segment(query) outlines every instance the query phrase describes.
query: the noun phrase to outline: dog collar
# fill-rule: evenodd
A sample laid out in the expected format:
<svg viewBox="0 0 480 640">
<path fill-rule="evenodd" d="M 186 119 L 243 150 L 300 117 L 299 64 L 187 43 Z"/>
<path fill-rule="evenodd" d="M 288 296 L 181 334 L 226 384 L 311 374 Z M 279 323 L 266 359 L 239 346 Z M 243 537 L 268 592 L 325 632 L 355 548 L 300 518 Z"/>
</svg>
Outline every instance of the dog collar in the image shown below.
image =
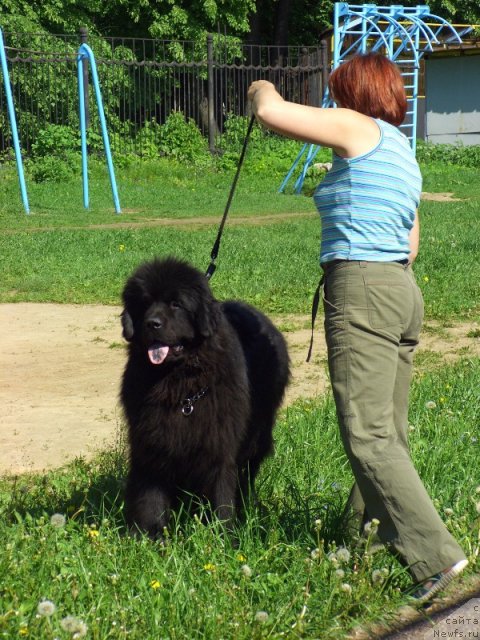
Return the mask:
<svg viewBox="0 0 480 640">
<path fill-rule="evenodd" d="M 200 399 L 205 396 L 208 390 L 208 387 L 204 387 L 203 389 L 191 396 L 184 399 L 181 404 L 181 411 L 184 416 L 188 416 L 191 415 L 194 409 L 194 404 Z"/>
</svg>

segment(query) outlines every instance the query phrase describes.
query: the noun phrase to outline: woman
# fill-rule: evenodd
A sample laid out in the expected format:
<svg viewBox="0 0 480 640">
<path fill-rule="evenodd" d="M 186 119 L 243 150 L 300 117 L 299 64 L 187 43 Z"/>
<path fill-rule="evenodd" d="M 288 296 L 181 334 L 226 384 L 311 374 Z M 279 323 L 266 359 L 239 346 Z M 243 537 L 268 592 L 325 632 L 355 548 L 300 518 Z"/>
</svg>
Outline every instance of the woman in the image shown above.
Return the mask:
<svg viewBox="0 0 480 640">
<path fill-rule="evenodd" d="M 463 551 L 449 533 L 435 509 L 412 463 L 407 445 L 409 388 L 411 380 L 413 353 L 417 345 L 423 317 L 423 300 L 410 267 L 418 252 L 419 238 L 418 207 L 421 190 L 421 174 L 407 139 L 397 128 L 406 116 L 407 103 L 402 77 L 396 65 L 380 54 L 367 54 L 355 57 L 339 66 L 330 76 L 329 90 L 339 109 L 315 108 L 284 101 L 271 83 L 263 80 L 253 82 L 247 93 L 257 120 L 271 130 L 292 138 L 331 148 L 333 152 L 333 167 L 315 191 L 314 200 L 321 216 L 322 232 L 320 260 L 324 273 L 324 309 L 329 368 L 342 439 L 356 482 L 348 499 L 352 513 L 361 523 L 374 518 L 379 520 L 378 534 L 382 542 L 390 546 L 407 565 L 415 581 L 414 596 L 419 603 L 427 602 L 468 565 Z"/>
</svg>

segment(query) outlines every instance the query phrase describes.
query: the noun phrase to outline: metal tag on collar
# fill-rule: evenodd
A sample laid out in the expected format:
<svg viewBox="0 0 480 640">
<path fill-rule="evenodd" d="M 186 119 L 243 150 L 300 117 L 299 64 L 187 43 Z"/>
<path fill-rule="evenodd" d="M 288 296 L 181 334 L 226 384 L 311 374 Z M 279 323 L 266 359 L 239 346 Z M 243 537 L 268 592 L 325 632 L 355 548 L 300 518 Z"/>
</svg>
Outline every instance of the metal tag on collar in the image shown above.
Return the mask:
<svg viewBox="0 0 480 640">
<path fill-rule="evenodd" d="M 184 416 L 188 416 L 192 414 L 194 407 L 192 400 L 189 397 L 182 402 L 182 406 L 181 411 Z"/>
</svg>

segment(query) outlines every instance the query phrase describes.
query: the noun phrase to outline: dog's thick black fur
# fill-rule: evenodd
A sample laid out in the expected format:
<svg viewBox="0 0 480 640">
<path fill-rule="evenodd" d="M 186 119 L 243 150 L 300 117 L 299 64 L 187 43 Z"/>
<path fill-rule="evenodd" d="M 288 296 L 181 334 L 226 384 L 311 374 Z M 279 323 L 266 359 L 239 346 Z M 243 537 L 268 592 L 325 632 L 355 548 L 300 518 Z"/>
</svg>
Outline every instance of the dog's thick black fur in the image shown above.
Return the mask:
<svg viewBox="0 0 480 640">
<path fill-rule="evenodd" d="M 267 317 L 253 307 L 238 301 L 220 302 L 214 299 L 205 276 L 187 263 L 173 258 L 146 263 L 139 267 L 126 283 L 123 293 L 124 309 L 122 315 L 123 335 L 129 343 L 129 355 L 122 381 L 121 398 L 129 428 L 130 466 L 126 491 L 126 512 L 129 525 L 144 531 L 153 537 L 161 536 L 168 519 L 168 514 L 185 492 L 207 500 L 222 520 L 231 521 L 243 495 L 251 488 L 262 460 L 272 451 L 272 429 L 289 377 L 289 358 L 284 338 Z"/>
</svg>

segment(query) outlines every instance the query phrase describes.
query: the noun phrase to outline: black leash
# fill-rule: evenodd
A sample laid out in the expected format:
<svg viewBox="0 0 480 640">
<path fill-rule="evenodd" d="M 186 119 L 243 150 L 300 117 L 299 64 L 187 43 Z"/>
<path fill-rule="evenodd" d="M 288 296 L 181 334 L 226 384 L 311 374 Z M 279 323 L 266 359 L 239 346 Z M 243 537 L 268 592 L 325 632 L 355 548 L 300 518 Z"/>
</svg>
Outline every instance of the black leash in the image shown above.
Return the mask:
<svg viewBox="0 0 480 640">
<path fill-rule="evenodd" d="M 316 317 L 318 310 L 320 298 L 320 294 L 322 287 L 324 283 L 325 274 L 322 274 L 321 278 L 314 294 L 312 303 L 311 320 L 311 335 L 309 348 L 306 360 L 306 362 L 309 362 L 311 357 L 313 347 L 314 333 L 314 328 Z"/>
<path fill-rule="evenodd" d="M 233 197 L 240 172 L 244 159 L 248 143 L 255 119 L 256 118 L 252 114 L 244 141 L 235 176 L 232 184 L 227 202 L 220 225 L 216 239 L 211 252 L 211 261 L 205 274 L 206 278 L 210 280 L 216 269 L 215 261 L 218 255 L 220 246 L 221 238 L 226 220 Z"/>
</svg>

